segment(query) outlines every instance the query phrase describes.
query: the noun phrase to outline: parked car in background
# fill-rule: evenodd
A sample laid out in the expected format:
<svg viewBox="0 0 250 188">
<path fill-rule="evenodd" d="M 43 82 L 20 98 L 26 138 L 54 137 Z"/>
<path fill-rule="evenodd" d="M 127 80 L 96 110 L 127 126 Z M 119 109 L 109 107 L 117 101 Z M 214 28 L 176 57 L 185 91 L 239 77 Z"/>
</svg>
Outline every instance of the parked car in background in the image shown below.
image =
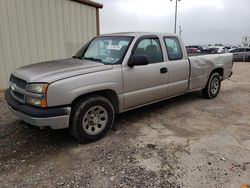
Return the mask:
<svg viewBox="0 0 250 188">
<path fill-rule="evenodd" d="M 227 52 L 233 48 L 229 46 L 225 46 L 225 48 L 227 51 Z"/>
<path fill-rule="evenodd" d="M 236 61 L 245 61 L 250 62 L 250 48 L 237 48 L 235 49 L 234 49 L 228 51 L 233 54 L 233 60 Z"/>
<path fill-rule="evenodd" d="M 200 53 L 201 51 L 197 48 L 186 47 L 187 54 L 188 53 Z"/>
<path fill-rule="evenodd" d="M 226 47 L 220 46 L 211 46 L 213 47 L 209 47 L 209 49 L 210 53 L 217 54 L 226 53 L 228 51 Z"/>
<path fill-rule="evenodd" d="M 227 48 L 222 46 L 223 47 L 218 47 L 217 49 L 217 53 L 224 53 L 228 52 L 228 49 Z"/>
<path fill-rule="evenodd" d="M 204 49 L 203 46 L 197 45 L 190 45 L 186 46 L 187 53 L 196 53 L 203 52 Z"/>
</svg>

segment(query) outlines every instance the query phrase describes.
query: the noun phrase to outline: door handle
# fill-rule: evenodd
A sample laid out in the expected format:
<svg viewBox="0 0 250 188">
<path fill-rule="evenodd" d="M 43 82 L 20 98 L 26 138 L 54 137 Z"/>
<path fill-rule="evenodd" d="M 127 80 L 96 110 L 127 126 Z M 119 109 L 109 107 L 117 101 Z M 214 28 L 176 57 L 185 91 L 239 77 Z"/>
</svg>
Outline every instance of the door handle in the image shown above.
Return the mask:
<svg viewBox="0 0 250 188">
<path fill-rule="evenodd" d="M 164 67 L 160 69 L 160 73 L 163 74 L 168 72 L 168 71 L 167 67 Z"/>
</svg>

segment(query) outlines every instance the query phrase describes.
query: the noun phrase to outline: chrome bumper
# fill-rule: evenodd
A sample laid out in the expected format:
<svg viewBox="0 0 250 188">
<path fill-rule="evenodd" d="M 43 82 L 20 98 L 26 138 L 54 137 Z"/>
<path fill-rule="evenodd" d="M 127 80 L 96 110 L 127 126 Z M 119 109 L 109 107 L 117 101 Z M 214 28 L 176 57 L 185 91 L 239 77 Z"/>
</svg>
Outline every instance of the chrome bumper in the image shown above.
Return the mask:
<svg viewBox="0 0 250 188">
<path fill-rule="evenodd" d="M 25 122 L 32 125 L 40 127 L 46 127 L 48 126 L 52 128 L 53 129 L 59 129 L 68 128 L 69 124 L 70 114 L 71 109 L 70 107 L 66 107 L 65 110 L 67 111 L 67 115 L 61 116 L 51 117 L 43 118 L 39 118 L 28 116 L 15 110 L 10 106 L 11 111 L 19 118 L 23 120 Z"/>
</svg>

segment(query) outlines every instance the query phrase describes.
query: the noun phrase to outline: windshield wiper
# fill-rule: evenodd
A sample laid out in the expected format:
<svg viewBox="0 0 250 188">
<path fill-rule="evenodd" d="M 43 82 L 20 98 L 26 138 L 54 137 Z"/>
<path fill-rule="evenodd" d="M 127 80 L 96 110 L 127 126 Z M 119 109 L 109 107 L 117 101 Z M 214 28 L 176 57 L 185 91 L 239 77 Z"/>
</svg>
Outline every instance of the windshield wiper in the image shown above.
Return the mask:
<svg viewBox="0 0 250 188">
<path fill-rule="evenodd" d="M 103 63 L 101 59 L 90 57 L 84 57 L 84 59 L 89 60 L 96 61 L 94 62 L 99 62 Z"/>
<path fill-rule="evenodd" d="M 82 57 L 78 56 L 72 56 L 72 58 L 77 59 L 82 59 Z"/>
</svg>

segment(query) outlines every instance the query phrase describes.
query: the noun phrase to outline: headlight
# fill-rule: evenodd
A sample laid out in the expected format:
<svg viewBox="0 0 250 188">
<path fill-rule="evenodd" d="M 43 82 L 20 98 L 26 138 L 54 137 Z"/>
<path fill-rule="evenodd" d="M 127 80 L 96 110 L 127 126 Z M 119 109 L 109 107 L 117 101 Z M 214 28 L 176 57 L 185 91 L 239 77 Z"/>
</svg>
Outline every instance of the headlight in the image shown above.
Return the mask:
<svg viewBox="0 0 250 188">
<path fill-rule="evenodd" d="M 46 107 L 47 105 L 47 100 L 43 98 L 41 99 L 28 96 L 27 95 L 27 100 L 26 100 L 28 104 L 39 107 Z"/>
<path fill-rule="evenodd" d="M 37 84 L 29 84 L 28 89 L 29 93 L 30 92 L 41 94 L 45 94 L 46 93 L 48 88 L 48 84 L 44 83 L 39 83 Z"/>
</svg>

